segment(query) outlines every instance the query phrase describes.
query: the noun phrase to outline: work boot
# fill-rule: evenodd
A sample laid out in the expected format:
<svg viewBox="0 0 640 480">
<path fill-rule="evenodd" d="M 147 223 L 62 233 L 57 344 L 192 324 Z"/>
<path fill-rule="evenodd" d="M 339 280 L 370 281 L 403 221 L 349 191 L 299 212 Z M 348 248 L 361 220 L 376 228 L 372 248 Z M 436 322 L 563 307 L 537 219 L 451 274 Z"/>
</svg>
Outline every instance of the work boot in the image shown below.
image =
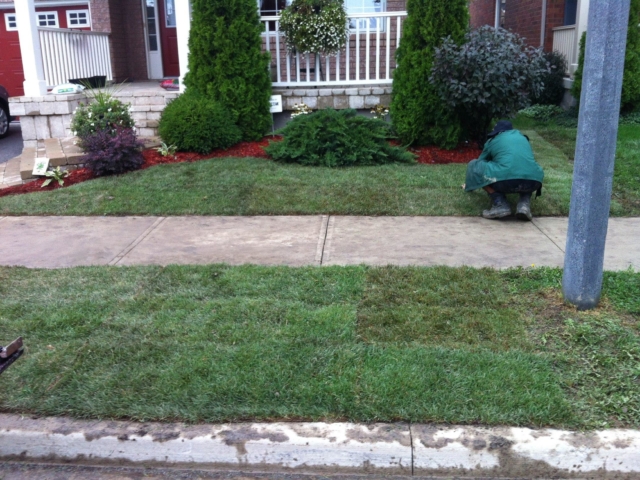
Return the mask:
<svg viewBox="0 0 640 480">
<path fill-rule="evenodd" d="M 511 215 L 511 208 L 504 194 L 497 192 L 490 194 L 492 205 L 490 209 L 483 211 L 482 216 L 487 219 L 494 219 L 506 217 Z"/>
<path fill-rule="evenodd" d="M 530 206 L 531 193 L 521 193 L 520 196 L 519 201 L 517 205 L 516 212 L 516 217 L 521 220 L 528 221 L 532 221 L 532 216 Z"/>
</svg>

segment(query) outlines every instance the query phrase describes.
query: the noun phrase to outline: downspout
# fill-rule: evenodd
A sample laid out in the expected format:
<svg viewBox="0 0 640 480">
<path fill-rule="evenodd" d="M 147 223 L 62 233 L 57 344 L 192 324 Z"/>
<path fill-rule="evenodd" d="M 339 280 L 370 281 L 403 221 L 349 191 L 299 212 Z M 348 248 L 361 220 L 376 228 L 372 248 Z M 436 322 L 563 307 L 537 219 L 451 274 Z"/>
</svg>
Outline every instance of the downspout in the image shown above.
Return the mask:
<svg viewBox="0 0 640 480">
<path fill-rule="evenodd" d="M 494 28 L 497 29 L 500 27 L 501 9 L 501 5 L 502 1 L 500 0 L 496 0 L 495 13 L 495 23 Z"/>
<path fill-rule="evenodd" d="M 546 30 L 547 7 L 547 0 L 542 0 L 542 13 L 541 26 L 540 43 L 540 47 L 544 49 Z"/>
</svg>

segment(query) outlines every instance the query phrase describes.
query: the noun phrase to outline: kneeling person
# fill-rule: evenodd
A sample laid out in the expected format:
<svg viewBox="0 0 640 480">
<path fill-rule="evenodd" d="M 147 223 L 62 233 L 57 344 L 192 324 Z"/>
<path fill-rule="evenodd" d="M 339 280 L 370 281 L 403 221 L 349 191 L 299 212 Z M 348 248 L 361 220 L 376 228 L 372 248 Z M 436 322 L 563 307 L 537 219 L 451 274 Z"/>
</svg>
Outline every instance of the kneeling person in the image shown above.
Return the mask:
<svg viewBox="0 0 640 480">
<path fill-rule="evenodd" d="M 492 219 L 505 217 L 511 215 L 511 208 L 506 198 L 505 194 L 519 193 L 520 197 L 516 210 L 516 216 L 523 220 L 531 220 L 530 200 L 532 193 L 537 191 L 540 196 L 544 172 L 535 160 L 528 138 L 517 130 L 513 129 L 511 122 L 500 120 L 488 137 L 489 137 L 479 158 L 470 162 L 467 169 L 466 176 L 465 191 L 471 191 L 482 188 L 489 194 L 492 204 L 490 209 L 483 211 L 482 217 Z"/>
</svg>

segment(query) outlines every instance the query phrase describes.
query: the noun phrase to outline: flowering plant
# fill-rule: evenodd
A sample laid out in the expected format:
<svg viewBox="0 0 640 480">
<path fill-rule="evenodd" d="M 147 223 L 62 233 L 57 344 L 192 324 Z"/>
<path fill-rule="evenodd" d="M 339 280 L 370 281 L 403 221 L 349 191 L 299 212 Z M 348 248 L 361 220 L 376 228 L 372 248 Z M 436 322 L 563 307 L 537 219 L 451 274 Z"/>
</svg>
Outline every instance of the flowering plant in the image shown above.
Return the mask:
<svg viewBox="0 0 640 480">
<path fill-rule="evenodd" d="M 349 31 L 347 14 L 342 0 L 294 0 L 282 13 L 280 20 L 280 30 L 284 33 L 289 49 L 305 54 L 310 53 L 322 53 L 328 55 L 335 55 L 345 46 Z"/>
<path fill-rule="evenodd" d="M 377 104 L 371 111 L 370 113 L 372 114 L 373 118 L 377 119 L 386 120 L 386 118 L 389 113 L 389 108 L 385 106 L 382 104 Z"/>
<path fill-rule="evenodd" d="M 99 92 L 90 96 L 90 101 L 86 104 L 81 103 L 75 111 L 71 124 L 71 128 L 73 135 L 79 137 L 79 144 L 84 150 L 84 143 L 88 137 L 100 131 L 107 131 L 114 136 L 117 128 L 134 128 L 134 122 L 130 113 L 131 109 L 131 105 L 126 105 L 119 100 L 113 97 L 110 92 Z"/>
<path fill-rule="evenodd" d="M 304 103 L 299 103 L 301 104 L 294 104 L 293 111 L 291 115 L 292 119 L 298 116 L 313 113 L 313 110 Z"/>
</svg>

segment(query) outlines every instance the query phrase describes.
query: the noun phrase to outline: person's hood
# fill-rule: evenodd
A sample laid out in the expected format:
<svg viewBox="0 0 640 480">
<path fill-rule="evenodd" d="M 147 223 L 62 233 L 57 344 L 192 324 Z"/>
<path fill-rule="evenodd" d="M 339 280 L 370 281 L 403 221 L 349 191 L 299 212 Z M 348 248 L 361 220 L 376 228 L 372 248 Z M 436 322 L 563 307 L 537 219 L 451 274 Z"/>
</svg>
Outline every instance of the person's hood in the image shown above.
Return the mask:
<svg viewBox="0 0 640 480">
<path fill-rule="evenodd" d="M 500 133 L 505 132 L 503 131 L 513 130 L 513 126 L 511 122 L 506 120 L 502 120 L 498 121 L 493 130 L 493 131 L 488 134 L 489 139 L 493 138 Z"/>
</svg>

